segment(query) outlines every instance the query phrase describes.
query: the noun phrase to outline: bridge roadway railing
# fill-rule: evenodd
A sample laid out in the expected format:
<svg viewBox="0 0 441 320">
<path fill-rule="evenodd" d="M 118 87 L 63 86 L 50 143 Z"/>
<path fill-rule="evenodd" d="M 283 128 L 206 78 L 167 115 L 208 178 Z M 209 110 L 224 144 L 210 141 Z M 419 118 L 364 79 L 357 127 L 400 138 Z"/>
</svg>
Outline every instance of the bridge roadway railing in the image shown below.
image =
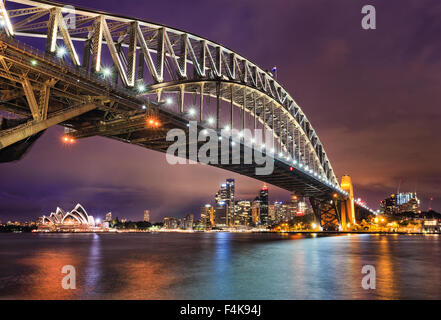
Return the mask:
<svg viewBox="0 0 441 320">
<path fill-rule="evenodd" d="M 8 44 L 22 51 L 31 56 L 37 57 L 60 68 L 60 72 L 64 69 L 68 70 L 72 75 L 80 77 L 97 85 L 103 86 L 109 90 L 113 90 L 124 94 L 137 100 L 143 100 L 147 104 L 154 103 L 147 97 L 143 98 L 133 89 L 129 89 L 123 86 L 121 86 L 105 78 L 100 74 L 91 72 L 80 66 L 75 66 L 67 62 L 63 59 L 58 58 L 54 54 L 43 51 L 23 42 L 0 33 L 0 41 Z"/>
</svg>

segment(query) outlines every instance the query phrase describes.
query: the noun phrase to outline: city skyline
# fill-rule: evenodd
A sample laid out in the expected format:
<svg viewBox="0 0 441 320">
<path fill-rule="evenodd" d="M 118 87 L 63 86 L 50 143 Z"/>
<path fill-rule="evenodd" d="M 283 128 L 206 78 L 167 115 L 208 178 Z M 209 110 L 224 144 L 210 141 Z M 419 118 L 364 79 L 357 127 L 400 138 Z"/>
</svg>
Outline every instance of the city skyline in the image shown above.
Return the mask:
<svg viewBox="0 0 441 320">
<path fill-rule="evenodd" d="M 302 19 L 275 19 L 280 12 L 278 3 L 273 4 L 275 13 L 266 11 L 266 6 L 259 4 L 254 7 L 254 15 L 274 20 L 270 33 L 298 39 L 302 46 L 297 46 L 295 41 L 290 41 L 288 55 L 276 40 L 274 49 L 261 50 L 250 40 L 268 32 L 245 18 L 249 25 L 244 25 L 240 35 L 233 36 L 227 26 L 207 24 L 206 18 L 198 22 L 182 18 L 164 9 L 172 4 L 159 4 L 141 16 L 129 8 L 119 8 L 114 1 L 95 1 L 94 7 L 172 25 L 210 38 L 226 45 L 270 68 L 277 63 L 279 80 L 294 93 L 294 97 L 305 110 L 324 141 L 338 177 L 348 172 L 353 179 L 357 197 L 363 197 L 374 210 L 387 195 L 395 192 L 402 179 L 401 190 L 417 191 L 422 200 L 422 209 L 427 210 L 429 197 L 433 197 L 432 208 L 440 212 L 440 169 L 438 163 L 440 151 L 436 146 L 437 124 L 440 114 L 435 102 L 440 97 L 435 85 L 439 83 L 440 65 L 434 57 L 439 50 L 437 41 L 432 41 L 437 27 L 427 9 L 419 8 L 418 21 L 428 21 L 415 30 L 393 6 L 374 1 L 379 13 L 378 23 L 388 26 L 387 30 L 401 35 L 400 42 L 386 42 L 388 34 L 365 34 L 362 29 L 341 30 L 349 21 L 358 27 L 360 17 L 359 6 L 346 2 L 331 6 L 324 17 L 318 6 L 300 2 L 287 11 L 295 15 L 295 6 L 303 4 Z M 55 202 L 66 208 L 78 202 L 102 216 L 109 210 L 118 215 L 133 218 L 147 207 L 151 208 L 154 219 L 187 211 L 197 213 L 197 206 L 212 195 L 206 192 L 229 176 L 241 182 L 244 198 L 261 184 L 257 181 L 214 168 L 198 165 L 188 167 L 168 166 L 162 154 L 100 138 L 88 138 L 68 147 L 60 143 L 61 127 L 48 130 L 24 158 L 16 163 L 0 165 L 1 187 L 0 220 L 31 218 L 50 209 Z M 207 16 L 212 6 L 200 2 L 194 15 Z M 290 193 L 271 186 L 276 200 L 288 199 Z M 250 3 L 233 4 L 239 17 L 244 15 L 243 7 Z M 324 30 L 317 24 L 317 14 L 331 26 Z M 412 86 L 414 91 L 403 99 L 400 88 Z M 90 7 L 87 1 L 73 1 L 69 3 Z M 409 65 L 406 75 L 398 77 L 400 70 Z M 182 203 L 191 196 L 186 208 L 181 209 Z M 303 28 L 298 28 L 295 20 L 300 20 Z M 35 172 L 34 163 L 39 163 L 39 170 Z M 414 6 L 409 1 L 401 5 Z M 424 36 L 415 37 L 417 31 Z M 345 66 L 344 70 L 335 65 Z"/>
</svg>

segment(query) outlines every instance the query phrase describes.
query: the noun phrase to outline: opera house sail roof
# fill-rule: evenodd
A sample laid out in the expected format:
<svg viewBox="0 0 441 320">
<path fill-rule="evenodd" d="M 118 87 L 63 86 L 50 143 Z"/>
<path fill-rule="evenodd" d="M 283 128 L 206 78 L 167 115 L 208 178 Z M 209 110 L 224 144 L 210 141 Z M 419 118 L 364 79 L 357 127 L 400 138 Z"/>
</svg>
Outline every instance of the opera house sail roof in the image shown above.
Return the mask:
<svg viewBox="0 0 441 320">
<path fill-rule="evenodd" d="M 42 223 L 46 225 L 61 226 L 76 226 L 91 227 L 95 227 L 95 222 L 93 216 L 89 215 L 81 204 L 77 204 L 73 210 L 66 212 L 58 206 L 56 211 L 51 213 L 49 216 L 42 216 Z"/>
</svg>

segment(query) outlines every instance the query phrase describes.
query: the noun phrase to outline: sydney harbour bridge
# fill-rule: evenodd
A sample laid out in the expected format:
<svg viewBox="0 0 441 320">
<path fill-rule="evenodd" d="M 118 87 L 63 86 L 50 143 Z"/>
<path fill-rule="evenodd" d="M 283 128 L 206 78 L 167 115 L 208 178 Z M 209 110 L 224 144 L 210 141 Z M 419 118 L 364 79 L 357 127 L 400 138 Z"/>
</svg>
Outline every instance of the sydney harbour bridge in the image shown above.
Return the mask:
<svg viewBox="0 0 441 320">
<path fill-rule="evenodd" d="M 166 140 L 167 131 L 177 128 L 188 131 L 189 121 L 197 121 L 197 130 L 212 129 L 219 131 L 228 127 L 242 133 L 244 129 L 269 131 L 273 138 L 272 150 L 262 148 L 274 157 L 274 171 L 269 175 L 255 176 L 255 165 L 241 164 L 218 164 L 219 167 L 269 183 L 310 199 L 317 219 L 324 230 L 347 230 L 354 224 L 359 213 L 371 210 L 363 204 L 355 201 L 350 176 L 343 176 L 339 183 L 319 137 L 304 113 L 284 87 L 268 72 L 234 51 L 212 41 L 178 29 L 132 18 L 45 1 L 17 0 L 0 0 L 0 112 L 6 115 L 0 124 L 0 162 L 19 160 L 29 147 L 51 126 L 60 125 L 65 127 L 64 141 L 68 143 L 91 136 L 103 136 L 165 153 L 172 142 Z M 251 142 L 240 136 L 238 142 L 245 147 Z"/>
</svg>

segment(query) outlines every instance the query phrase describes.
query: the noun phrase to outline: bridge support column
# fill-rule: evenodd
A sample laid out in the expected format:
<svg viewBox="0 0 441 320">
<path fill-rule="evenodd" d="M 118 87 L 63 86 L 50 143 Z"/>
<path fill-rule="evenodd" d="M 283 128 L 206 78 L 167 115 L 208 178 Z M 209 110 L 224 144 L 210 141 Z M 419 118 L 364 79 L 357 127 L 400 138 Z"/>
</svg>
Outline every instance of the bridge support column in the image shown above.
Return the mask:
<svg viewBox="0 0 441 320">
<path fill-rule="evenodd" d="M 338 198 L 317 198 L 311 197 L 310 202 L 313 209 L 316 221 L 320 226 L 323 231 L 338 231 L 341 223 L 340 209 L 340 204 Z"/>
<path fill-rule="evenodd" d="M 347 231 L 352 226 L 356 224 L 354 198 L 352 181 L 350 175 L 343 175 L 341 182 L 341 188 L 348 193 L 348 197 L 342 201 L 341 205 L 342 227 L 343 231 Z"/>
</svg>

